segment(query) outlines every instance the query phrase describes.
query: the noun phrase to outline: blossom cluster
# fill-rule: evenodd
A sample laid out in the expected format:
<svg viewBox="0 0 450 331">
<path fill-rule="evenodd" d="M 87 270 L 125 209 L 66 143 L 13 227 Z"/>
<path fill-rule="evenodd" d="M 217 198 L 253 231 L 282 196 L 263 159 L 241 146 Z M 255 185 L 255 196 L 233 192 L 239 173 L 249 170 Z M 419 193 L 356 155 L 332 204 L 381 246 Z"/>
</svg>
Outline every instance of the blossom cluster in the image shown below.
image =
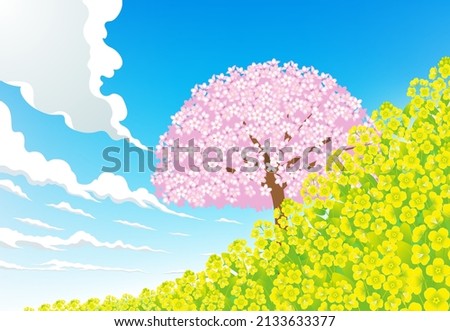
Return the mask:
<svg viewBox="0 0 450 331">
<path fill-rule="evenodd" d="M 192 96 L 172 118 L 172 124 L 167 132 L 161 136 L 155 155 L 169 168 L 165 171 L 156 172 L 152 179 L 158 195 L 166 202 L 181 204 L 187 202 L 194 207 L 212 205 L 220 207 L 227 205 L 260 209 L 273 207 L 266 179 L 266 169 L 272 169 L 276 174 L 277 184 L 285 188 L 286 197 L 298 199 L 302 181 L 309 173 L 300 166 L 294 172 L 290 161 L 303 156 L 306 149 L 323 147 L 323 141 L 330 138 L 336 148 L 346 143 L 348 129 L 362 122 L 365 114 L 360 101 L 354 97 L 328 74 L 320 73 L 313 67 L 299 68 L 293 61 L 280 66 L 277 60 L 251 65 L 247 68 L 231 67 L 226 74 L 213 76 L 208 83 L 196 86 L 192 91 Z M 198 151 L 206 151 L 210 148 L 222 151 L 224 159 L 220 170 L 209 173 L 202 168 L 200 154 L 181 153 L 176 156 L 164 155 L 164 148 L 187 148 L 192 138 Z M 311 162 L 325 164 L 325 154 L 314 153 Z M 271 146 L 277 150 L 272 156 L 266 157 L 265 141 L 270 141 Z M 257 161 L 257 165 L 253 171 L 240 171 L 256 164 L 250 158 Z M 280 154 L 287 146 L 292 150 L 288 154 Z M 210 156 L 221 160 L 214 152 Z"/>
</svg>

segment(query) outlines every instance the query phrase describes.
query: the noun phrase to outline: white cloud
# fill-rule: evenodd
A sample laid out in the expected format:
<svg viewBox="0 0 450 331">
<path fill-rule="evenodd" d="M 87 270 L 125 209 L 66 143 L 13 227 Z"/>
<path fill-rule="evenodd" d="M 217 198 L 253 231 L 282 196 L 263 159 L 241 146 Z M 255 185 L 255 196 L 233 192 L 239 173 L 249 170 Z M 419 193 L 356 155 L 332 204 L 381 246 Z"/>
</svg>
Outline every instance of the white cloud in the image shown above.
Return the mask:
<svg viewBox="0 0 450 331">
<path fill-rule="evenodd" d="M 174 270 L 166 272 L 164 273 L 167 274 L 183 274 L 187 271 L 185 270 L 182 269 L 178 270 Z"/>
<path fill-rule="evenodd" d="M 86 217 L 88 218 L 95 219 L 95 217 L 90 214 L 86 212 L 81 209 L 77 209 L 72 207 L 68 202 L 61 202 L 57 204 L 47 204 L 47 206 L 64 211 L 74 214 Z"/>
<path fill-rule="evenodd" d="M 0 43 L 2 47 L 0 54 L 0 80 L 14 86 L 19 86 L 24 99 L 32 106 L 43 113 L 63 116 L 67 125 L 73 129 L 83 132 L 91 132 L 106 131 L 112 139 L 129 138 L 134 145 L 145 148 L 121 123 L 127 116 L 127 109 L 123 98 L 118 94 L 103 95 L 100 90 L 102 85 L 101 76 L 111 78 L 122 65 L 121 56 L 104 42 L 107 35 L 105 24 L 118 16 L 122 7 L 122 0 L 95 0 L 73 1 L 49 0 L 1 0 L 0 5 L 0 31 L 9 31 L 0 35 Z"/>
<path fill-rule="evenodd" d="M 173 211 L 160 202 L 154 195 L 149 193 L 147 189 L 141 187 L 135 191 L 130 190 L 125 178 L 121 176 L 110 173 L 103 173 L 96 179 L 89 184 L 85 185 L 79 183 L 76 175 L 70 166 L 66 161 L 58 159 L 48 160 L 39 152 L 30 152 L 25 149 L 25 139 L 23 133 L 12 131 L 11 115 L 9 109 L 4 103 L 0 102 L 0 141 L 9 142 L 0 144 L 0 172 L 6 173 L 12 175 L 21 175 L 25 176 L 30 184 L 43 186 L 50 184 L 56 185 L 64 188 L 67 193 L 92 201 L 96 201 L 90 193 L 101 199 L 105 199 L 109 198 L 116 203 L 132 202 L 143 208 L 149 207 L 153 207 L 165 213 L 184 218 L 199 219 L 186 214 Z"/>
<path fill-rule="evenodd" d="M 189 237 L 190 235 L 185 233 L 175 232 L 170 232 L 169 234 L 173 236 L 185 237 Z"/>
<path fill-rule="evenodd" d="M 11 263 L 1 260 L 0 261 L 0 269 L 18 270 L 28 270 L 30 269 L 16 264 Z"/>
<path fill-rule="evenodd" d="M 116 220 L 115 223 L 117 223 L 131 227 L 141 229 L 153 231 L 157 231 L 155 229 L 144 225 L 139 223 L 131 222 L 123 220 Z"/>
<path fill-rule="evenodd" d="M 109 198 L 117 203 L 131 202 L 143 208 L 153 207 L 163 212 L 184 218 L 187 218 L 200 220 L 199 218 L 183 213 L 179 213 L 171 210 L 159 201 L 153 194 L 149 193 L 147 189 L 143 188 L 139 188 L 135 191 L 131 191 L 124 177 L 110 173 L 102 173 L 96 180 L 85 186 L 86 191 L 90 192 L 99 199 L 104 199 Z"/>
<path fill-rule="evenodd" d="M 51 230 L 55 230 L 59 231 L 63 230 L 63 229 L 56 227 L 50 225 L 46 223 L 39 220 L 28 218 L 15 218 L 16 220 L 21 222 L 27 224 L 34 226 Z"/>
<path fill-rule="evenodd" d="M 137 251 L 145 251 L 161 253 L 168 253 L 165 251 L 151 248 L 147 246 L 134 246 L 130 244 L 127 244 L 119 240 L 112 243 L 100 241 L 92 235 L 83 231 L 78 231 L 67 239 L 53 236 L 36 236 L 26 235 L 14 230 L 7 228 L 0 228 L 0 243 L 1 243 L 12 248 L 20 248 L 19 244 L 21 243 L 37 245 L 50 250 L 63 250 L 62 247 L 68 247 L 79 246 L 85 244 L 98 248 L 117 249 L 123 249 Z"/>
<path fill-rule="evenodd" d="M 223 223 L 236 224 L 241 225 L 242 223 L 238 221 L 230 219 L 225 218 L 221 218 L 215 221 L 219 223 Z"/>
<path fill-rule="evenodd" d="M 0 172 L 6 173 L 14 176 L 21 175 L 25 176 L 30 184 L 43 186 L 49 184 L 57 185 L 64 188 L 71 195 L 82 197 L 89 200 L 94 200 L 90 194 L 83 189 L 82 185 L 79 184 L 76 176 L 69 165 L 64 161 L 59 159 L 47 160 L 40 152 L 30 152 L 25 149 L 25 139 L 23 134 L 12 130 L 11 114 L 7 106 L 2 102 L 0 102 L 0 141 L 5 142 L 0 144 Z"/>
<path fill-rule="evenodd" d="M 71 262 L 56 260 L 51 260 L 40 265 L 43 267 L 27 267 L 4 261 L 0 259 L 0 269 L 12 270 L 31 271 L 63 271 L 70 270 L 93 271 L 101 271 L 124 272 L 130 273 L 137 272 L 144 272 L 139 269 L 132 269 L 113 267 L 107 267 L 88 264 L 75 263 Z"/>
<path fill-rule="evenodd" d="M 27 194 L 24 193 L 21 187 L 13 183 L 11 180 L 6 179 L 4 180 L 0 180 L 0 189 L 2 189 L 9 192 L 14 194 L 20 197 L 31 201 Z"/>
<path fill-rule="evenodd" d="M 129 273 L 138 272 L 143 273 L 143 271 L 139 269 L 132 269 L 113 267 L 109 267 L 87 264 L 77 263 L 58 260 L 52 260 L 42 264 L 41 265 L 46 267 L 50 270 L 58 271 L 71 270 L 94 271 L 110 271 L 125 272 Z"/>
</svg>

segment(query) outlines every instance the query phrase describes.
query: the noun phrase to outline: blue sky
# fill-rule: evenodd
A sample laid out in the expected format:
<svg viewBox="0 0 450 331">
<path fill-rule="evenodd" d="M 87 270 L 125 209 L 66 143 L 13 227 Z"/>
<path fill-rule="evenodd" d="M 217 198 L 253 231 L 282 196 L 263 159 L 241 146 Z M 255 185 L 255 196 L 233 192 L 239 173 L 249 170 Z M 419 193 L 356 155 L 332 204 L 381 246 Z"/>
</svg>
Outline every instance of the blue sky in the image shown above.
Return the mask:
<svg viewBox="0 0 450 331">
<path fill-rule="evenodd" d="M 128 115 L 122 123 L 145 146 L 154 146 L 170 124 L 170 118 L 190 95 L 191 88 L 234 65 L 245 66 L 275 58 L 283 62 L 292 60 L 300 65 L 313 66 L 332 75 L 355 96 L 363 100 L 363 106 L 371 111 L 387 99 L 402 107 L 407 100 L 405 94 L 408 82 L 415 76 L 423 76 L 443 56 L 450 55 L 450 27 L 447 23 L 450 6 L 446 1 L 430 1 L 421 3 L 378 1 L 214 1 L 152 1 L 141 2 L 125 0 L 119 17 L 106 25 L 108 35 L 105 42 L 120 54 L 124 63 L 111 79 L 103 77 L 101 92 L 105 95 L 117 92 L 126 103 Z M 144 246 L 167 251 L 167 253 L 96 247 L 86 244 L 63 246 L 63 252 L 46 249 L 30 241 L 18 241 L 19 248 L 12 248 L 0 240 L 0 261 L 9 262 L 8 266 L 0 264 L 0 309 L 16 309 L 58 299 L 101 297 L 109 294 L 138 293 L 143 287 L 154 287 L 163 280 L 180 275 L 172 272 L 187 269 L 200 270 L 207 258 L 204 253 L 222 252 L 233 239 L 247 237 L 254 221 L 259 218 L 270 218 L 270 211 L 258 213 L 252 210 L 178 207 L 168 206 L 171 210 L 203 219 L 197 220 L 166 213 L 156 207 L 144 208 L 133 202 L 115 202 L 110 198 L 97 198 L 97 203 L 69 193 L 65 185 L 45 184 L 38 185 L 23 172 L 15 173 L 0 162 L 0 179 L 21 188 L 30 200 L 0 188 L 0 228 L 35 237 L 51 236 L 66 239 L 79 231 L 88 233 L 99 241 L 112 243 L 118 240 L 136 247 Z M 87 185 L 99 177 L 103 165 L 102 150 L 110 146 L 122 146 L 122 141 L 111 139 L 113 128 L 89 134 L 82 125 L 76 130 L 69 128 L 62 117 L 48 115 L 45 101 L 39 101 L 39 91 L 36 87 L 36 100 L 41 106 L 32 107 L 11 81 L 15 71 L 11 63 L 8 72 L 0 66 L 0 101 L 8 106 L 13 131 L 24 133 L 26 152 L 37 151 L 48 160 L 57 159 L 64 160 L 76 175 L 78 184 Z M 154 190 L 149 181 L 150 172 L 133 172 L 115 174 L 125 177 L 131 193 L 143 187 L 151 194 Z M 94 266 L 127 269 L 123 271 L 106 270 L 88 271 L 73 267 L 50 271 L 44 263 L 55 260 Z M 47 206 L 64 202 L 91 215 L 94 219 Z M 26 224 L 16 218 L 38 220 L 63 230 L 47 229 Z M 139 229 L 113 222 L 117 220 L 138 223 L 156 230 Z M 17 65 L 17 71 L 38 65 L 33 57 Z M 57 68 L 50 67 L 41 76 L 57 77 Z M 236 220 L 243 224 L 214 222 L 221 218 Z M 47 28 L 54 30 L 62 29 L 60 20 Z M 20 56 L 22 47 L 10 50 L 10 54 Z M 76 101 L 78 90 L 72 89 L 73 98 L 68 103 Z M 1 144 L 6 147 L 11 141 L 2 139 Z M 44 92 L 57 91 L 57 84 Z M 177 236 L 169 233 L 184 233 L 190 236 Z M 10 24 L 0 15 L 0 23 Z M 16 43 L 27 43 L 19 38 Z M 54 79 L 53 84 L 64 83 Z M 49 55 L 56 51 L 48 48 Z M 137 268 L 144 272 L 131 272 Z M 71 79 L 69 68 L 66 76 Z"/>
</svg>

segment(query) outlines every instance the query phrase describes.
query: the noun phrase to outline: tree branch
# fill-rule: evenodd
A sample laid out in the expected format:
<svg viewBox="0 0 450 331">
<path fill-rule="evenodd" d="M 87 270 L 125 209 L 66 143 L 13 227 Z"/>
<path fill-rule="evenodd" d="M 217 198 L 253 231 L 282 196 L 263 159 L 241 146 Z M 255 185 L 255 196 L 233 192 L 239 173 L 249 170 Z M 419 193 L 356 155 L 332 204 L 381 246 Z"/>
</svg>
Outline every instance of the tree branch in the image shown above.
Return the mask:
<svg viewBox="0 0 450 331">
<path fill-rule="evenodd" d="M 310 113 L 305 119 L 302 123 L 298 128 L 297 131 L 301 131 L 300 130 L 303 126 L 306 121 L 312 116 L 312 113 Z M 284 140 L 291 141 L 292 137 L 293 139 L 292 135 L 291 135 L 287 132 L 285 132 Z"/>
<path fill-rule="evenodd" d="M 307 171 L 308 170 L 312 168 L 316 165 L 316 161 L 314 161 L 312 162 L 308 165 Z"/>
<path fill-rule="evenodd" d="M 355 148 L 357 146 L 348 146 L 343 149 L 345 150 L 351 150 Z M 368 146 L 373 145 L 370 143 L 366 143 L 363 145 Z"/>
<path fill-rule="evenodd" d="M 286 163 L 286 165 L 289 169 L 291 167 L 301 160 L 301 157 L 296 157 L 292 159 Z"/>
<path fill-rule="evenodd" d="M 294 165 L 299 161 L 300 161 L 301 157 L 299 156 L 297 156 L 287 162 L 285 165 L 288 167 L 290 167 Z M 321 142 L 324 144 L 326 144 L 331 141 L 331 138 L 329 137 Z M 311 152 L 313 151 L 315 147 L 311 147 L 308 149 L 304 151 L 307 153 Z"/>
<path fill-rule="evenodd" d="M 226 171 L 229 173 L 233 174 L 237 171 L 235 169 L 230 167 L 226 167 Z"/>
<path fill-rule="evenodd" d="M 250 139 L 251 140 L 253 144 L 258 145 L 258 146 L 260 149 L 261 150 L 263 149 L 260 143 L 256 138 L 251 135 L 249 135 Z"/>
</svg>

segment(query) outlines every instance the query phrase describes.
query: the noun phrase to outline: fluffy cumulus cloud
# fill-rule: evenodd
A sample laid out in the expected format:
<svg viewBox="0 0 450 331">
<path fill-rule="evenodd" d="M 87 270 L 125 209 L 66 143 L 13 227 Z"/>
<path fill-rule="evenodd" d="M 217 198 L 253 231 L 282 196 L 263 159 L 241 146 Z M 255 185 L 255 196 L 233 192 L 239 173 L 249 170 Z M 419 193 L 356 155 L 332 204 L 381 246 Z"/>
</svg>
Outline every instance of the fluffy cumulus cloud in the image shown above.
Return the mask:
<svg viewBox="0 0 450 331">
<path fill-rule="evenodd" d="M 125 178 L 121 176 L 110 173 L 103 173 L 96 179 L 87 185 L 79 183 L 76 175 L 69 164 L 65 161 L 60 159 L 47 160 L 44 155 L 39 152 L 33 151 L 28 151 L 25 147 L 25 138 L 22 133 L 13 131 L 12 126 L 10 110 L 4 103 L 0 102 L 0 141 L 9 142 L 4 144 L 0 144 L 0 173 L 5 173 L 16 176 L 21 175 L 25 176 L 30 184 L 43 186 L 50 184 L 60 186 L 68 193 L 88 200 L 97 201 L 93 196 L 102 199 L 110 199 L 117 203 L 131 202 L 143 208 L 153 207 L 165 213 L 185 218 L 197 219 L 194 217 L 186 214 L 173 211 L 161 203 L 154 195 L 149 193 L 147 189 L 141 187 L 135 191 L 130 190 Z M 17 187 L 8 184 L 4 184 L 15 190 L 19 192 Z M 65 207 L 70 208 L 65 204 L 59 207 Z"/>
<path fill-rule="evenodd" d="M 29 200 L 31 200 L 26 193 L 24 193 L 21 187 L 15 184 L 10 180 L 6 179 L 4 180 L 0 180 L 0 189 L 2 189 L 9 192 L 14 194 L 22 198 Z"/>
<path fill-rule="evenodd" d="M 4 103 L 0 102 L 0 141 L 5 142 L 0 144 L 0 172 L 6 173 L 12 175 L 24 175 L 30 184 L 43 186 L 49 184 L 57 185 L 64 188 L 69 194 L 87 199 L 94 200 L 90 194 L 83 189 L 82 185 L 79 184 L 76 176 L 67 162 L 58 159 L 48 160 L 39 152 L 30 152 L 25 149 L 25 139 L 22 133 L 13 131 L 12 126 L 10 109 Z"/>
<path fill-rule="evenodd" d="M 117 203 L 132 202 L 143 208 L 153 207 L 163 212 L 184 218 L 199 219 L 190 215 L 173 211 L 168 208 L 163 204 L 152 194 L 145 188 L 139 188 L 133 192 L 129 187 L 124 177 L 110 173 L 102 173 L 96 180 L 85 186 L 85 190 L 92 193 L 96 198 L 103 199 L 109 198 Z"/>
<path fill-rule="evenodd" d="M 93 219 L 95 219 L 95 217 L 90 214 L 86 212 L 81 209 L 78 209 L 73 207 L 67 202 L 61 202 L 57 204 L 47 204 L 47 206 L 60 210 L 74 214 L 82 216 Z"/>
<path fill-rule="evenodd" d="M 145 251 L 159 253 L 167 253 L 166 251 L 158 249 L 154 249 L 148 246 L 135 246 L 125 243 L 120 240 L 113 242 L 104 242 L 99 240 L 89 233 L 82 231 L 78 231 L 66 239 L 54 236 L 37 236 L 27 235 L 17 231 L 7 228 L 0 228 L 0 244 L 13 248 L 20 248 L 21 244 L 36 245 L 46 249 L 58 251 L 66 247 L 71 247 L 83 245 L 88 245 L 96 248 L 117 249 L 122 249 L 136 251 Z"/>
<path fill-rule="evenodd" d="M 82 0 L 72 1 L 50 0 L 1 0 L 0 5 L 0 31 L 9 31 L 0 35 L 1 50 L 0 55 L 0 80 L 12 85 L 20 87 L 23 97 L 31 106 L 44 113 L 64 116 L 66 124 L 73 129 L 83 132 L 92 132 L 105 131 L 114 139 L 129 138 L 131 142 L 140 147 L 145 148 L 138 140 L 132 137 L 130 131 L 120 123 L 127 117 L 127 110 L 124 100 L 118 94 L 103 95 L 100 90 L 102 85 L 101 76 L 111 78 L 116 70 L 122 66 L 122 60 L 119 54 L 104 42 L 107 35 L 105 24 L 118 16 L 122 7 L 122 0 Z"/>
</svg>

